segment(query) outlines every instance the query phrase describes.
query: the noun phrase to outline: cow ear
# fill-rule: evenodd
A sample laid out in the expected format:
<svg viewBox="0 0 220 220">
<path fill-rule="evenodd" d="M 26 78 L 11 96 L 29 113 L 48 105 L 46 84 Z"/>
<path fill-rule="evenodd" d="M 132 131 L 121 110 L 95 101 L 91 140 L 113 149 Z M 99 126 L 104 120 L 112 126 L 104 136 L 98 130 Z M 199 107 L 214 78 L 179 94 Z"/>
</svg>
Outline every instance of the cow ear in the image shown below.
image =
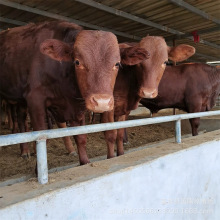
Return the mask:
<svg viewBox="0 0 220 220">
<path fill-rule="evenodd" d="M 121 60 L 121 63 L 127 65 L 135 65 L 143 61 L 144 60 L 148 59 L 150 55 L 149 52 L 142 48 L 135 46 L 131 47 L 124 48 L 122 46 L 120 49 Z"/>
<path fill-rule="evenodd" d="M 64 42 L 54 39 L 47 39 L 41 43 L 40 48 L 41 53 L 46 55 L 55 60 L 60 61 L 72 61 L 72 53 L 71 46 Z"/>
<path fill-rule="evenodd" d="M 195 48 L 189 45 L 183 44 L 181 44 L 175 47 L 168 47 L 168 55 L 169 59 L 176 62 L 180 62 L 187 59 L 193 55 L 195 54 Z"/>
</svg>

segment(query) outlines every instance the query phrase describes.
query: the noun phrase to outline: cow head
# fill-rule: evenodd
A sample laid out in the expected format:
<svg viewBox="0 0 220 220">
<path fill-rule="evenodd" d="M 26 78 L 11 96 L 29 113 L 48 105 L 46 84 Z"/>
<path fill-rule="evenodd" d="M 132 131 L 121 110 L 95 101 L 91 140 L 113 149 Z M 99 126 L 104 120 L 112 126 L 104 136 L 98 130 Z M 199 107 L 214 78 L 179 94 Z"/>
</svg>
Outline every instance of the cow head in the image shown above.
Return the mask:
<svg viewBox="0 0 220 220">
<path fill-rule="evenodd" d="M 168 62 L 168 59 L 178 62 L 182 61 L 192 56 L 195 52 L 195 48 L 191 46 L 182 44 L 175 47 L 168 47 L 165 41 L 162 37 L 148 36 L 144 38 L 136 45 L 149 51 L 150 55 L 149 59 L 145 60 L 140 63 L 136 65 L 137 71 L 136 71 L 138 79 L 139 85 L 139 91 L 138 93 L 141 98 L 155 98 L 158 94 L 158 86 L 162 76 L 166 67 L 166 63 Z"/>
<path fill-rule="evenodd" d="M 55 60 L 59 61 L 74 62 L 75 66 L 75 72 L 80 91 L 82 96 L 85 100 L 86 106 L 91 111 L 100 113 L 105 111 L 109 111 L 113 109 L 114 105 L 113 90 L 121 59 L 120 54 L 119 47 L 116 36 L 109 32 L 99 31 L 81 30 L 75 40 L 74 44 L 68 44 L 64 42 L 54 39 L 50 39 L 46 40 L 41 44 L 40 49 L 42 53 L 46 55 Z M 145 51 L 144 48 L 140 50 Z"/>
</svg>

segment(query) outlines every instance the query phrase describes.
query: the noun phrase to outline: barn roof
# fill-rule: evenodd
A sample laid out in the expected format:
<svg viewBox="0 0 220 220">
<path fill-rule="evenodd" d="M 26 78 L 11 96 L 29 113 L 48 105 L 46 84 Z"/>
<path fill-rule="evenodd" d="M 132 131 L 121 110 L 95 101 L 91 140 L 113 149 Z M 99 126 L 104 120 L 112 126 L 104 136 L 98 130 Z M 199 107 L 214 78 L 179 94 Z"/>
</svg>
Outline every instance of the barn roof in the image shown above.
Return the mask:
<svg viewBox="0 0 220 220">
<path fill-rule="evenodd" d="M 117 35 L 120 42 L 127 41 L 136 41 L 147 35 L 154 35 L 163 36 L 169 45 L 185 43 L 192 45 L 196 48 L 196 54 L 188 60 L 194 62 L 220 61 L 220 1 L 218 0 L 152 0 L 90 0 L 26 0 L 0 0 L 0 29 L 6 29 L 32 22 L 38 22 L 57 19 L 65 20 L 76 23 L 88 29 L 99 29 L 111 31 Z M 197 43 L 194 42 L 193 34 L 199 35 L 200 41 Z"/>
</svg>

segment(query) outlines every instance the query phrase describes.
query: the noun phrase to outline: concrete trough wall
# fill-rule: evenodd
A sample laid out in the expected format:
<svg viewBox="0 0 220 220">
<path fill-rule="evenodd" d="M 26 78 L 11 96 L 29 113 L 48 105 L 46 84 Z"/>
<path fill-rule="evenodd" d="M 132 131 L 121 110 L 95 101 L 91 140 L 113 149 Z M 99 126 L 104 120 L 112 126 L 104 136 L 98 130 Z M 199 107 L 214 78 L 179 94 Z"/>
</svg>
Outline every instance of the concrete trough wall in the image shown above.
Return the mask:
<svg viewBox="0 0 220 220">
<path fill-rule="evenodd" d="M 197 137 L 192 137 L 185 140 L 182 144 L 168 143 L 154 149 L 146 149 L 109 160 L 98 162 L 50 175 L 50 183 L 44 185 L 40 185 L 34 180 L 5 187 L 0 188 L 0 220 L 21 219 L 54 219 L 121 219 L 161 219 L 166 220 L 187 219 L 200 220 L 205 219 L 220 220 L 220 180 L 219 176 L 220 172 L 220 130 L 213 132 L 204 134 Z"/>
</svg>

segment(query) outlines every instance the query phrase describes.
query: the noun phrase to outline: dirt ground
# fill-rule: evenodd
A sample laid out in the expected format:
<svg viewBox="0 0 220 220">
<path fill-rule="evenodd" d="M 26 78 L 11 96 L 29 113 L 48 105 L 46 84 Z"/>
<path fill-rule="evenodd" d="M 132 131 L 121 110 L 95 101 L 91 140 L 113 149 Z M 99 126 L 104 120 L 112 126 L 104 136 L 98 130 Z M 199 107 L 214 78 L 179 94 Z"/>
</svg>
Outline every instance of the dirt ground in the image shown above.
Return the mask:
<svg viewBox="0 0 220 220">
<path fill-rule="evenodd" d="M 20 149 L 19 145 L 3 147 L 0 151 L 0 181 L 30 174 L 34 174 L 34 171 L 36 163 L 36 156 L 33 156 L 29 159 L 24 159 L 20 157 Z M 175 121 L 166 123 L 130 128 L 127 129 L 128 134 L 129 144 L 125 146 L 125 150 L 138 147 L 146 144 L 174 137 L 175 133 Z M 47 146 L 48 158 L 48 167 L 49 169 L 62 166 L 69 165 L 74 163 L 78 163 L 78 156 L 68 155 L 61 138 L 50 140 Z M 100 133 L 89 134 L 87 144 L 87 151 L 89 158 L 105 155 L 107 151 L 105 142 L 103 132 L 98 132 Z M 181 124 L 182 124 L 182 135 L 191 133 L 191 129 L 188 120 L 184 120 Z M 0 134 L 10 134 L 10 130 L 6 126 L 2 125 L 2 128 Z M 156 115 L 168 115 L 172 114 L 172 110 L 166 110 Z M 146 118 L 146 114 L 145 116 L 130 116 L 129 120 L 141 118 Z M 34 144 L 30 143 L 30 148 L 33 153 L 33 145 Z M 98 124 L 98 116 L 96 121 Z"/>
</svg>

